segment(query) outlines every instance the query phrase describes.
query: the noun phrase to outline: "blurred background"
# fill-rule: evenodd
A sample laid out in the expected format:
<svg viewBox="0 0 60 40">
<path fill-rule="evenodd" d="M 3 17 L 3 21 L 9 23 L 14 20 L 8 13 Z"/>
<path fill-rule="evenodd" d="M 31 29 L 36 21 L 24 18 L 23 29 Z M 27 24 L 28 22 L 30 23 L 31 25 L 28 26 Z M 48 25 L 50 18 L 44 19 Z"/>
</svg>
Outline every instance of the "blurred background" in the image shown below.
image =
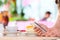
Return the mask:
<svg viewBox="0 0 60 40">
<path fill-rule="evenodd" d="M 57 13 L 57 7 L 56 7 L 56 4 L 59 5 L 60 2 L 59 2 L 59 0 L 54 0 L 50 2 L 53 2 L 53 3 L 50 4 L 53 5 L 53 7 L 49 7 L 49 8 L 46 7 L 48 4 L 46 5 L 46 2 L 49 3 L 49 0 L 48 1 L 47 0 L 44 2 L 44 0 L 41 1 L 41 0 L 35 0 L 35 1 L 34 0 L 0 0 L 0 13 L 5 11 L 6 13 L 9 16 L 9 21 L 15 21 L 15 20 L 29 20 L 32 19 L 33 21 L 35 19 L 38 20 L 42 18 L 45 12 L 45 11 L 51 11 L 53 16 L 52 18 L 53 20 L 52 21 L 56 20 L 54 18 L 56 16 L 56 13 Z M 54 1 L 56 4 L 54 4 Z M 43 14 L 41 15 L 41 14 Z M 43 5 L 44 4 L 44 5 Z M 50 6 L 50 5 L 49 5 Z M 44 6 L 45 6 L 45 7 Z M 44 7 L 44 8 L 43 8 Z M 42 8 L 43 8 L 43 9 Z M 46 9 L 47 8 L 47 9 Z M 52 9 L 51 8 L 52 8 Z M 51 9 L 51 10 L 50 10 Z M 32 15 L 33 14 L 33 15 Z M 0 19 L 1 19 L 1 18 Z"/>
<path fill-rule="evenodd" d="M 32 28 L 31 23 L 34 23 L 32 22 L 37 21 L 43 18 L 46 12 L 46 11 L 50 11 L 51 13 L 51 15 L 49 19 L 48 18 L 48 22 L 39 22 L 44 24 L 47 25 L 50 29 L 53 25 L 53 23 L 54 25 L 56 21 L 59 13 L 58 12 L 60 8 L 60 0 L 44 0 L 46 1 L 42 0 L 0 0 L 0 22 L 4 21 L 3 20 L 3 14 L 8 16 L 9 20 L 7 29 L 8 31 L 12 31 L 13 33 L 14 29 L 15 31 L 20 30 L 18 31 L 22 30 L 22 32 L 30 31 L 32 34 L 32 30 L 33 26 Z M 15 29 L 14 28 L 14 27 L 18 27 Z"/>
</svg>

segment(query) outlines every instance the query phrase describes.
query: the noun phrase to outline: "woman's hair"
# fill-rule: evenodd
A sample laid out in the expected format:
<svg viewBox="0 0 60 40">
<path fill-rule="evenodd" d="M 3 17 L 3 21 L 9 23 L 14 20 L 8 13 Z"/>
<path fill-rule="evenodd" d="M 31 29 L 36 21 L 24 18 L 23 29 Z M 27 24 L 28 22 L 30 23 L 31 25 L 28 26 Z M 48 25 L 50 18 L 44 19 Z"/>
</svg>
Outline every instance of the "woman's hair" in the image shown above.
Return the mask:
<svg viewBox="0 0 60 40">
<path fill-rule="evenodd" d="M 51 14 L 51 12 L 47 11 L 46 14 Z"/>
</svg>

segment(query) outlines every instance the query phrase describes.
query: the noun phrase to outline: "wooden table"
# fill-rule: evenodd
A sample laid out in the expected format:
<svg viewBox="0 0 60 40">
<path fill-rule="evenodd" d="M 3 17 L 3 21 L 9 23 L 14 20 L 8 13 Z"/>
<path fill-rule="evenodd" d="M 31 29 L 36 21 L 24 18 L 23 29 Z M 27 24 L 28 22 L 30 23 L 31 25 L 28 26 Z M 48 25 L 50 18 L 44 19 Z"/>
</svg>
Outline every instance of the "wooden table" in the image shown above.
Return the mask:
<svg viewBox="0 0 60 40">
<path fill-rule="evenodd" d="M 55 38 L 51 37 L 52 38 L 46 37 L 33 37 L 25 36 L 21 36 L 19 37 L 1 37 L 0 40 L 56 40 L 56 39 L 60 40 L 59 38 Z"/>
</svg>

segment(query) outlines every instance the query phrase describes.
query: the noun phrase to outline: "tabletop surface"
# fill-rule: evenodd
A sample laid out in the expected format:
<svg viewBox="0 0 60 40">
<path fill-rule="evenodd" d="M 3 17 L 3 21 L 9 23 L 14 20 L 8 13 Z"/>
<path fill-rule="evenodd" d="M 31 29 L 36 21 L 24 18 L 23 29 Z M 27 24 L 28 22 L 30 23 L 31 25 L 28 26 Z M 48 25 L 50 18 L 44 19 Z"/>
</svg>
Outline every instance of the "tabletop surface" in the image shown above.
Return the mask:
<svg viewBox="0 0 60 40">
<path fill-rule="evenodd" d="M 25 36 L 22 36 L 18 37 L 0 37 L 0 40 L 56 40 L 56 39 L 60 40 L 59 38 L 53 37 L 55 38 L 51 37 L 29 37 Z"/>
</svg>

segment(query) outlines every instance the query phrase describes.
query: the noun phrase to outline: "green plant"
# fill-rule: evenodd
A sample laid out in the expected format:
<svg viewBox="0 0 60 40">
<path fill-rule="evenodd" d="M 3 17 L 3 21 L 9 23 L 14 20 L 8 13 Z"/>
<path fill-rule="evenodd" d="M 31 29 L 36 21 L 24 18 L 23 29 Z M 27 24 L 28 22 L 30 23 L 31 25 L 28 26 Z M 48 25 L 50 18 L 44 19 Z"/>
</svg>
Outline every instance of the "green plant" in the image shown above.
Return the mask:
<svg viewBox="0 0 60 40">
<path fill-rule="evenodd" d="M 23 18 L 25 14 L 24 15 L 23 9 L 22 7 L 21 12 L 21 14 L 20 14 L 22 18 Z"/>
<path fill-rule="evenodd" d="M 4 4 L 6 4 L 8 1 L 9 0 L 4 0 Z"/>
<path fill-rule="evenodd" d="M 0 6 L 4 3 L 0 0 Z"/>
<path fill-rule="evenodd" d="M 17 14 L 16 7 L 16 2 L 13 2 L 13 0 L 10 4 L 10 14 L 11 12 L 12 16 L 15 16 Z"/>
<path fill-rule="evenodd" d="M 9 0 L 4 0 L 4 2 L 1 0 L 0 1 L 0 6 L 2 6 L 2 5 L 7 3 L 8 1 Z"/>
</svg>

